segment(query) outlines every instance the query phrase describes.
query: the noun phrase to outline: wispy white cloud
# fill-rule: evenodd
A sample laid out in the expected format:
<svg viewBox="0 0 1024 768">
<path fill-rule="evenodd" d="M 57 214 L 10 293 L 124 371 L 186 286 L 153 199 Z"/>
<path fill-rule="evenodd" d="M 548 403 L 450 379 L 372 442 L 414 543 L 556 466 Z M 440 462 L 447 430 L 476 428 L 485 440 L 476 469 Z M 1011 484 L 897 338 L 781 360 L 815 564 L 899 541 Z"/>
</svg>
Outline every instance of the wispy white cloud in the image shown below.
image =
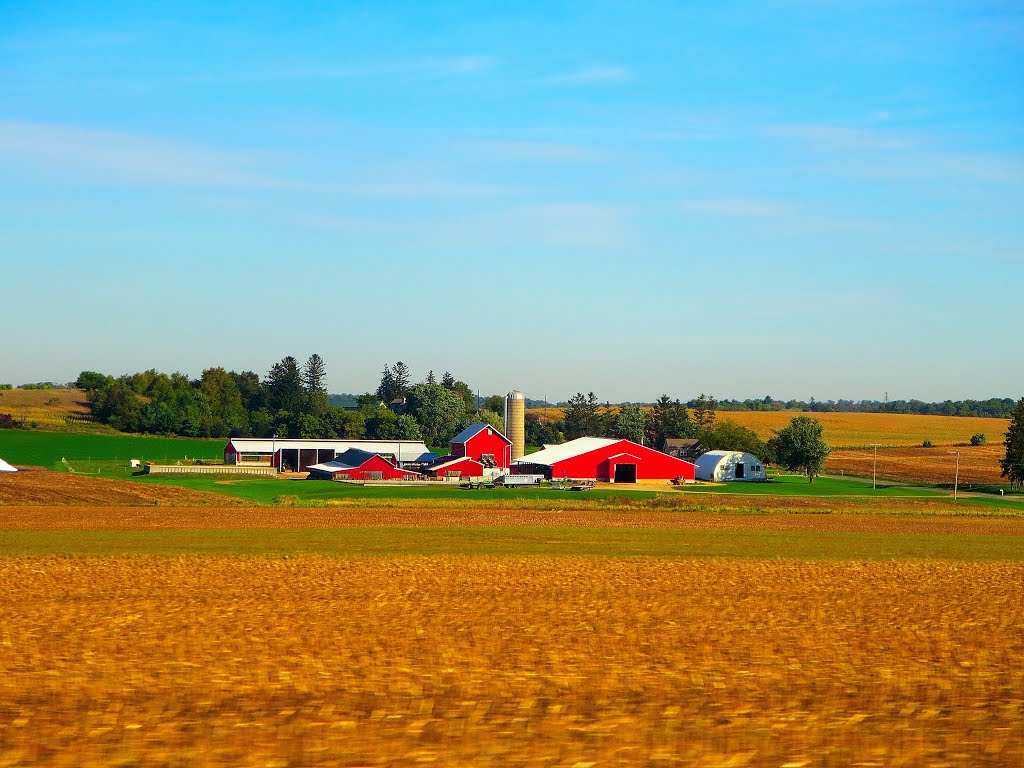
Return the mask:
<svg viewBox="0 0 1024 768">
<path fill-rule="evenodd" d="M 461 56 L 438 58 L 404 58 L 400 57 L 340 65 L 333 63 L 304 61 L 300 62 L 280 62 L 253 67 L 241 71 L 211 72 L 181 78 L 184 82 L 221 83 L 268 81 L 300 81 L 366 79 L 393 77 L 452 77 L 473 75 L 485 72 L 494 66 L 495 61 L 492 57 L 480 55 Z"/>
<path fill-rule="evenodd" d="M 803 124 L 773 125 L 767 129 L 768 135 L 793 142 L 826 159 L 816 161 L 823 172 L 893 181 L 920 181 L 940 179 L 960 179 L 978 181 L 1013 183 L 1024 183 L 1024 155 L 1012 153 L 975 152 L 945 149 L 937 146 L 933 138 L 892 130 L 853 128 L 835 124 Z"/>
<path fill-rule="evenodd" d="M 907 139 L 877 130 L 869 130 L 825 123 L 794 123 L 771 126 L 769 133 L 779 137 L 796 140 L 817 149 L 836 151 L 885 151 L 905 149 L 912 145 Z"/>
<path fill-rule="evenodd" d="M 0 120 L 0 156 L 10 165 L 20 165 L 44 172 L 85 178 L 93 182 L 119 184 L 123 183 L 180 186 L 257 188 L 281 187 L 289 185 L 286 180 L 265 170 L 280 156 L 235 151 L 138 134 L 89 129 L 73 126 L 42 124 Z"/>
<path fill-rule="evenodd" d="M 547 82 L 558 83 L 573 83 L 584 84 L 617 83 L 626 82 L 632 80 L 632 74 L 628 69 L 618 66 L 597 66 L 555 75 L 547 78 Z"/>
<path fill-rule="evenodd" d="M 547 141 L 511 140 L 481 140 L 462 144 L 461 148 L 473 155 L 493 159 L 517 161 L 556 162 L 588 162 L 602 159 L 608 156 L 606 152 L 596 147 L 580 143 Z"/>
<path fill-rule="evenodd" d="M 724 197 L 686 200 L 681 204 L 684 211 L 716 216 L 739 218 L 770 218 L 795 215 L 800 211 L 799 207 L 790 201 L 772 198 Z"/>
</svg>

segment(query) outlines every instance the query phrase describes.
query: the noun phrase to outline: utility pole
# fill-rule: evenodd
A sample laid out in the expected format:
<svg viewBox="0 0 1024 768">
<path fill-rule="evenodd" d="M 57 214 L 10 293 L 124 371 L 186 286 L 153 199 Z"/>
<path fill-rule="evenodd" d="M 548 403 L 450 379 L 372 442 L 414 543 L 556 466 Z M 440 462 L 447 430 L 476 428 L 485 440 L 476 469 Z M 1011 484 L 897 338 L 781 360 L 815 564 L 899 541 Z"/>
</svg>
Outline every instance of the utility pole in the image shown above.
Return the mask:
<svg viewBox="0 0 1024 768">
<path fill-rule="evenodd" d="M 955 455 L 956 459 L 956 465 L 954 487 L 954 500 L 958 499 L 957 498 L 958 481 L 959 467 L 959 459 L 960 451 L 947 451 L 947 453 Z"/>
<path fill-rule="evenodd" d="M 877 454 L 877 448 L 880 447 L 880 444 L 869 444 L 873 449 L 872 481 L 872 488 L 876 490 L 876 476 Z"/>
</svg>

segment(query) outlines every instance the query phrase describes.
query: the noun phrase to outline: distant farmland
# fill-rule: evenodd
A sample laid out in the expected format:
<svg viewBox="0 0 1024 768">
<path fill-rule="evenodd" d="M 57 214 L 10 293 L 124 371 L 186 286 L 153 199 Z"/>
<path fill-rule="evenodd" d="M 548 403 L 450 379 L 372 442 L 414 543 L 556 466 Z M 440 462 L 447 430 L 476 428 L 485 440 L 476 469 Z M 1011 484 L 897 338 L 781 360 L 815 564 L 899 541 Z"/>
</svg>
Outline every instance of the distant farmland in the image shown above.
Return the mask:
<svg viewBox="0 0 1024 768">
<path fill-rule="evenodd" d="M 806 413 L 790 411 L 718 411 L 718 421 L 733 421 L 754 431 L 763 439 L 772 438 L 774 431 L 784 428 L 795 416 L 808 415 L 822 422 L 825 440 L 834 448 L 863 447 L 875 443 L 888 446 L 920 446 L 924 440 L 930 440 L 936 445 L 966 444 L 974 433 L 984 433 L 989 443 L 1001 443 L 1008 426 L 1007 419 L 968 417 L 862 413 Z M 544 419 L 560 419 L 565 415 L 562 408 L 528 410 Z"/>
</svg>

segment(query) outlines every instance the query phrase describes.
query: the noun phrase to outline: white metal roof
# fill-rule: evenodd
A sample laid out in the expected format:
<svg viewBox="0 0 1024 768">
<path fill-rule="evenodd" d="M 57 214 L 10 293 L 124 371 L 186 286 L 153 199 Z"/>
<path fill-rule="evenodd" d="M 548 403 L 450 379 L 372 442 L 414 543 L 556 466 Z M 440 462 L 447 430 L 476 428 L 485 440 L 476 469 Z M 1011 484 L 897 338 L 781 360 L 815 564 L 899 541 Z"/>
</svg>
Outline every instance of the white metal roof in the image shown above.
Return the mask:
<svg viewBox="0 0 1024 768">
<path fill-rule="evenodd" d="M 475 463 L 480 463 L 469 456 L 463 456 L 448 460 L 438 464 L 434 464 L 426 467 L 427 470 L 432 471 L 441 470 L 454 465 L 464 462 L 471 461 Z"/>
<path fill-rule="evenodd" d="M 18 472 L 17 468 L 11 465 L 4 460 L 0 458 L 0 472 Z"/>
<path fill-rule="evenodd" d="M 715 450 L 706 452 L 696 459 L 695 464 L 698 470 L 708 471 L 713 472 L 716 467 L 724 460 L 730 460 L 738 462 L 748 462 L 747 456 L 752 463 L 759 463 L 760 461 L 757 457 L 751 454 L 740 451 Z"/>
<path fill-rule="evenodd" d="M 354 448 L 373 453 L 393 454 L 401 462 L 417 461 L 428 461 L 435 455 L 430 452 L 423 441 L 407 440 L 313 440 L 280 438 L 276 439 L 248 438 L 232 438 L 229 443 L 237 453 L 248 453 L 269 454 L 279 449 L 305 449 L 334 450 L 339 453 Z"/>
<path fill-rule="evenodd" d="M 534 464 L 550 466 L 558 462 L 577 457 L 595 450 L 621 442 L 621 439 L 588 437 L 582 437 L 562 444 L 547 446 L 541 451 L 527 455 L 515 460 L 513 463 L 522 464 Z"/>
</svg>

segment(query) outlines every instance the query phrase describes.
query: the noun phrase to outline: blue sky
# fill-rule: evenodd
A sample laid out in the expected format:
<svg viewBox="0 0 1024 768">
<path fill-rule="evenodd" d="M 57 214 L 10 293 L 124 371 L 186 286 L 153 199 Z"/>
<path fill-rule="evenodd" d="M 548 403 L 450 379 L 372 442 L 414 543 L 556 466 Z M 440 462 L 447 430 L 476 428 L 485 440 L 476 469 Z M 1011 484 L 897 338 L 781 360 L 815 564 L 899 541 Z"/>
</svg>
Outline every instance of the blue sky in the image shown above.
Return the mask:
<svg viewBox="0 0 1024 768">
<path fill-rule="evenodd" d="M 325 357 L 331 391 L 371 390 L 385 362 L 403 359 L 418 377 L 448 369 L 483 392 L 522 391 L 558 400 L 585 389 L 611 401 L 713 393 L 721 397 L 954 398 L 1024 395 L 1024 300 L 1024 6 L 1019 2 L 779 2 L 321 3 L 0 3 L 0 324 L 0 381 L 69 380 L 84 368 L 120 373 L 153 367 L 196 375 L 211 365 L 264 372 L 284 355 Z"/>
</svg>

